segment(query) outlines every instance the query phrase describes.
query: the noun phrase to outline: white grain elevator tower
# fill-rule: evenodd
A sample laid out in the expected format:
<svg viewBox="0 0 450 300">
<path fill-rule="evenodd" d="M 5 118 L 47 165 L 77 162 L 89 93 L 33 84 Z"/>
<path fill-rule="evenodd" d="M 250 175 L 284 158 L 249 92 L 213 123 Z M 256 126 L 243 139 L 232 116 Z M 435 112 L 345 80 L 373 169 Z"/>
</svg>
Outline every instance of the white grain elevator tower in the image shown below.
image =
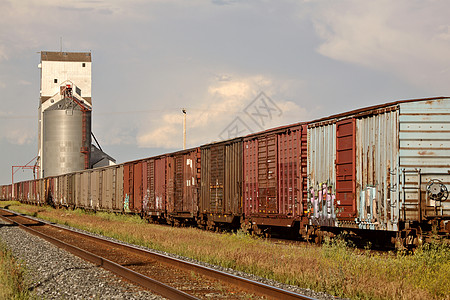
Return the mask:
<svg viewBox="0 0 450 300">
<path fill-rule="evenodd" d="M 40 82 L 40 89 L 38 137 L 38 161 L 40 177 L 54 176 L 90 168 L 91 132 L 91 113 L 92 109 L 91 90 L 91 52 L 56 52 L 42 51 L 39 67 L 41 71 Z"/>
</svg>

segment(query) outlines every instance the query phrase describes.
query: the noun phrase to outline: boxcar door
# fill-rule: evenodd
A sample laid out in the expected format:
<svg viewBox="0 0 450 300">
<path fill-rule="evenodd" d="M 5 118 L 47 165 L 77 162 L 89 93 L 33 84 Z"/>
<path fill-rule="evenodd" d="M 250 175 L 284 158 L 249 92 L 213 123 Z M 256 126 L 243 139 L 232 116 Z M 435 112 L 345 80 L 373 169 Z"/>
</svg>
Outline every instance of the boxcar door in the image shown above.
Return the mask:
<svg viewBox="0 0 450 300">
<path fill-rule="evenodd" d="M 225 161 L 224 145 L 216 145 L 211 147 L 210 157 L 211 161 L 210 166 L 210 180 L 209 184 L 210 190 L 210 211 L 216 213 L 223 213 L 224 189 L 224 180 L 225 170 L 224 165 Z"/>
<path fill-rule="evenodd" d="M 259 193 L 258 191 L 259 207 L 258 212 L 265 214 L 275 214 L 278 212 L 277 189 L 277 135 L 269 135 L 258 139 L 258 173 Z"/>
<path fill-rule="evenodd" d="M 353 218 L 356 214 L 356 204 L 355 191 L 356 187 L 355 182 L 355 173 L 356 145 L 355 133 L 356 123 L 354 117 L 336 122 L 336 198 L 338 210 L 337 218 Z"/>
</svg>

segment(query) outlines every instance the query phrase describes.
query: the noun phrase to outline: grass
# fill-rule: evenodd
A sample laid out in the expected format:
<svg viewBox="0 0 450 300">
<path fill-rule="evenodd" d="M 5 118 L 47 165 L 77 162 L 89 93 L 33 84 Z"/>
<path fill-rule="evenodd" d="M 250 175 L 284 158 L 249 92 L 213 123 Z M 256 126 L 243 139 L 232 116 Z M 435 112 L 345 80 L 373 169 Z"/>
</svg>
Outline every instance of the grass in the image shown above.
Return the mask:
<svg viewBox="0 0 450 300">
<path fill-rule="evenodd" d="M 30 291 L 27 288 L 25 277 L 25 269 L 21 262 L 15 259 L 12 255 L 9 249 L 4 244 L 0 242 L 0 299 L 32 299 L 34 298 Z"/>
<path fill-rule="evenodd" d="M 428 244 L 420 248 L 412 255 L 402 253 L 390 255 L 377 254 L 369 250 L 363 251 L 355 250 L 340 239 L 328 241 L 321 247 L 307 245 L 303 246 L 284 244 L 274 244 L 263 239 L 249 236 L 241 232 L 234 234 L 218 234 L 193 228 L 177 228 L 148 224 L 138 216 L 134 216 L 87 212 L 80 210 L 64 210 L 9 203 L 10 209 L 45 219 L 116 238 L 131 243 L 185 256 L 209 263 L 231 268 L 282 282 L 329 293 L 333 295 L 355 299 L 450 299 L 450 247 L 444 244 Z"/>
</svg>

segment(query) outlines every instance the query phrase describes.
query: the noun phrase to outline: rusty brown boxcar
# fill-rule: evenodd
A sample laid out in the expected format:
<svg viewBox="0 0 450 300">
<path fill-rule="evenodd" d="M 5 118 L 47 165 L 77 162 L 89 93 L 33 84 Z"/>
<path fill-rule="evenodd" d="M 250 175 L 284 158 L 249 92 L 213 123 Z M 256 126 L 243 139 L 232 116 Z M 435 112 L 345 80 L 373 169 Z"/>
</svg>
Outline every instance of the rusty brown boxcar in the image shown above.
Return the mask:
<svg viewBox="0 0 450 300">
<path fill-rule="evenodd" d="M 136 161 L 128 162 L 124 164 L 123 175 L 124 173 L 124 212 L 142 213 L 143 191 L 143 165 L 146 163 L 145 160 L 138 160 Z"/>
<path fill-rule="evenodd" d="M 173 223 L 184 222 L 189 222 L 196 221 L 198 214 L 199 188 L 200 186 L 200 169 L 201 157 L 200 148 L 195 148 L 186 150 L 166 155 L 166 162 L 167 182 L 166 193 L 167 197 L 166 206 L 169 222 Z"/>
<path fill-rule="evenodd" d="M 161 222 L 166 215 L 166 156 L 159 156 L 146 160 L 143 166 L 143 195 L 144 193 L 142 208 L 143 213 L 151 220 Z"/>
<path fill-rule="evenodd" d="M 12 185 L 10 184 L 8 185 L 6 185 L 2 186 L 2 200 L 8 200 L 12 199 Z"/>
<path fill-rule="evenodd" d="M 307 222 L 305 214 L 307 195 L 307 177 L 306 173 L 307 169 L 307 128 L 306 124 L 294 124 L 294 125 L 282 127 L 247 136 L 243 141 L 243 211 L 245 218 L 244 226 L 258 232 L 267 231 L 272 228 L 283 227 L 291 228 Z"/>
<path fill-rule="evenodd" d="M 227 225 L 233 227 L 238 227 L 242 214 L 242 144 L 242 138 L 235 139 L 201 146 L 201 195 L 199 205 L 200 218 L 199 219 L 199 225 L 212 229 L 216 227 Z"/>
<path fill-rule="evenodd" d="M 2 185 L 1 188 L 0 200 L 6 200 L 10 199 L 9 193 L 10 185 Z"/>
</svg>

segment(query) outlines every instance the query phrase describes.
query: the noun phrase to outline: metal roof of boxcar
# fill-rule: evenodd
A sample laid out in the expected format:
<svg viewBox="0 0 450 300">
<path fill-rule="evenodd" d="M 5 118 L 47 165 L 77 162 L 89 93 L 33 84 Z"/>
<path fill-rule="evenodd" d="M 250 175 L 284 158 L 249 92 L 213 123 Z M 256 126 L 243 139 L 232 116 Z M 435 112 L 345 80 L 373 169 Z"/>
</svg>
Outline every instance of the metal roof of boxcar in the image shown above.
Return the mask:
<svg viewBox="0 0 450 300">
<path fill-rule="evenodd" d="M 308 122 L 306 123 L 313 124 L 320 123 L 329 121 L 333 122 L 335 120 L 352 116 L 366 116 L 371 115 L 378 114 L 382 112 L 389 111 L 397 109 L 398 105 L 405 103 L 411 102 L 430 101 L 445 99 L 450 98 L 446 96 L 441 96 L 439 97 L 423 98 L 415 99 L 411 99 L 399 100 L 362 108 L 357 109 L 346 112 L 340 113 L 317 119 Z"/>
<path fill-rule="evenodd" d="M 247 140 L 252 139 L 259 136 L 276 133 L 285 131 L 295 127 L 299 127 L 303 125 L 307 125 L 309 123 L 307 122 L 297 122 L 299 123 L 288 124 L 290 125 L 285 125 L 273 128 L 272 128 L 258 132 L 252 133 L 245 136 L 243 137 Z"/>
<path fill-rule="evenodd" d="M 204 144 L 199 147 L 204 148 L 205 148 L 220 144 L 230 144 L 236 142 L 242 141 L 244 137 L 240 136 L 238 137 L 237 137 L 225 140 L 218 141 L 214 141 L 207 144 Z"/>
</svg>

